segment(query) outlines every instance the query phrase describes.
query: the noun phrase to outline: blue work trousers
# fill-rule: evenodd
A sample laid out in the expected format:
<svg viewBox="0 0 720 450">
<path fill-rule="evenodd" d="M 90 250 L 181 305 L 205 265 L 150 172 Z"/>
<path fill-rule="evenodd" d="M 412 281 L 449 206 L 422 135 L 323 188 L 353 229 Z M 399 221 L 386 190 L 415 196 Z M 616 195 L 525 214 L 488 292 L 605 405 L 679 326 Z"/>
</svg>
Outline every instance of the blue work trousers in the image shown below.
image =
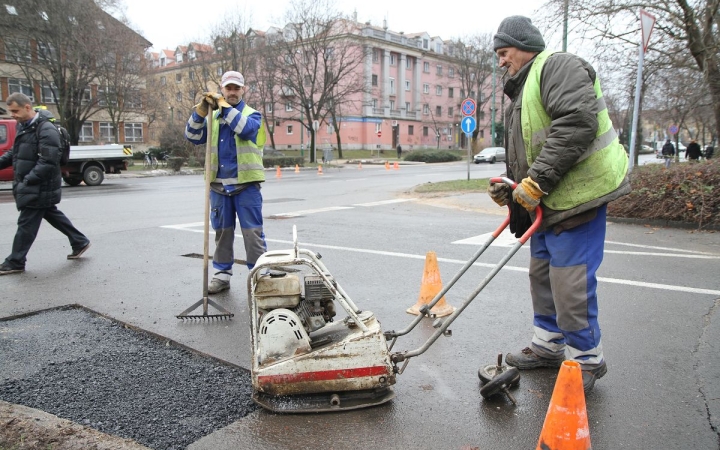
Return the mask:
<svg viewBox="0 0 720 450">
<path fill-rule="evenodd" d="M 255 184 L 245 188 L 235 195 L 226 195 L 211 191 L 210 196 L 210 213 L 212 226 L 215 231 L 215 241 L 216 247 L 213 258 L 213 266 L 217 271 L 232 274 L 232 268 L 234 261 L 234 243 L 236 224 L 236 217 L 239 222 L 246 253 L 246 264 L 249 269 L 253 268 L 257 260 L 267 249 L 263 228 L 262 205 L 262 197 L 259 185 Z"/>
</svg>

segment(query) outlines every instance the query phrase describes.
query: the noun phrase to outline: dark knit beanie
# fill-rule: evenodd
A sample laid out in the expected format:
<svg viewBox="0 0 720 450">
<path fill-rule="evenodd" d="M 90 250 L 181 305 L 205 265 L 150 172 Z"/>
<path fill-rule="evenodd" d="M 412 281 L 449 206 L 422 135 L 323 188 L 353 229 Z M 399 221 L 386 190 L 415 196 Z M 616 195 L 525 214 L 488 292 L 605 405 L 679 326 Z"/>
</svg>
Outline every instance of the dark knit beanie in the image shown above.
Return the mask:
<svg viewBox="0 0 720 450">
<path fill-rule="evenodd" d="M 542 52 L 545 48 L 545 43 L 541 34 L 537 27 L 534 26 L 529 18 L 517 15 L 505 18 L 501 23 L 496 34 L 494 36 L 494 50 L 496 51 L 501 48 L 509 47 L 513 47 L 530 52 Z"/>
</svg>

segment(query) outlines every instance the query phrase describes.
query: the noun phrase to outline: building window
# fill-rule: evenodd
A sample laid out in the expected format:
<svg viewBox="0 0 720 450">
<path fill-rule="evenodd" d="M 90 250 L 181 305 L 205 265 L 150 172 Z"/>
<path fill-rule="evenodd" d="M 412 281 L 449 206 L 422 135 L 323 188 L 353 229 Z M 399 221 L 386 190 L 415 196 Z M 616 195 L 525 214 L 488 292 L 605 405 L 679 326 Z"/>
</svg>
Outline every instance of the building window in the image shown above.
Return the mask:
<svg viewBox="0 0 720 450">
<path fill-rule="evenodd" d="M 372 99 L 372 106 L 375 110 L 377 107 L 377 99 Z"/>
<path fill-rule="evenodd" d="M 125 142 L 143 142 L 143 123 L 124 123 Z"/>
<path fill-rule="evenodd" d="M 423 137 L 428 137 L 429 135 L 429 128 L 426 126 L 424 126 L 423 129 Z"/>
<path fill-rule="evenodd" d="M 380 58 L 380 51 L 379 49 L 375 49 L 373 50 L 372 61 L 375 63 L 379 62 Z"/>
<path fill-rule="evenodd" d="M 408 125 L 408 135 L 414 135 L 414 126 L 412 125 Z"/>
<path fill-rule="evenodd" d="M 79 138 L 79 142 L 92 142 L 94 138 L 93 133 L 93 127 L 92 122 L 84 122 L 80 130 Z"/>
<path fill-rule="evenodd" d="M 288 112 L 293 111 L 292 105 L 290 103 L 286 103 L 285 106 L 285 111 Z"/>
<path fill-rule="evenodd" d="M 265 104 L 265 107 L 266 113 L 272 113 L 273 111 L 273 103 L 269 103 L 269 102 Z"/>
<path fill-rule="evenodd" d="M 405 83 L 405 89 L 406 91 L 410 91 L 410 87 L 411 85 L 409 80 L 406 80 Z"/>
<path fill-rule="evenodd" d="M 410 104 L 411 103 L 407 102 L 405 104 L 405 109 L 406 111 L 410 111 Z"/>
<path fill-rule="evenodd" d="M 436 116 L 439 117 L 442 115 L 442 107 L 440 106 L 436 106 Z"/>
<path fill-rule="evenodd" d="M 425 83 L 424 85 L 423 83 L 423 93 L 428 94 L 429 94 L 429 84 Z"/>
<path fill-rule="evenodd" d="M 448 116 L 451 117 L 453 116 L 454 108 L 452 107 L 448 107 Z"/>
<path fill-rule="evenodd" d="M 54 85 L 46 82 L 42 84 L 42 97 L 41 99 L 42 103 L 57 103 L 55 97 L 57 90 Z"/>
<path fill-rule="evenodd" d="M 188 74 L 189 78 L 189 80 L 194 80 L 195 78 L 195 73 L 192 71 L 191 70 Z"/>
<path fill-rule="evenodd" d="M 372 86 L 378 86 L 378 76 L 375 74 L 373 74 L 371 80 Z"/>
<path fill-rule="evenodd" d="M 430 66 L 429 62 L 424 62 L 423 66 L 423 70 L 425 73 L 429 73 L 430 71 Z"/>
<path fill-rule="evenodd" d="M 486 100 L 486 96 L 484 92 L 481 92 L 480 95 L 480 103 L 484 103 Z"/>
<path fill-rule="evenodd" d="M 410 57 L 406 57 L 406 69 L 412 69 L 412 62 Z"/>
<path fill-rule="evenodd" d="M 292 135 L 293 133 L 293 125 L 287 125 L 286 130 L 286 134 L 288 135 Z"/>
<path fill-rule="evenodd" d="M 428 115 L 429 113 L 429 104 L 424 104 L 423 107 L 423 113 L 424 115 Z"/>
<path fill-rule="evenodd" d="M 35 101 L 34 94 L 34 90 L 30 82 L 26 79 L 8 78 L 8 86 L 9 94 L 20 92 L 28 96 L 33 102 Z"/>
<path fill-rule="evenodd" d="M 450 87 L 448 89 L 448 96 L 449 98 L 453 98 L 454 96 L 454 88 Z"/>
<path fill-rule="evenodd" d="M 450 78 L 454 78 L 455 71 L 453 67 L 450 67 L 448 70 L 448 75 Z"/>
<path fill-rule="evenodd" d="M 482 129 L 479 132 L 479 134 L 480 138 L 484 138 L 484 131 L 486 130 Z"/>
<path fill-rule="evenodd" d="M 394 78 L 390 78 L 389 80 L 390 84 L 390 95 L 394 95 L 396 93 L 395 88 L 395 80 Z"/>
<path fill-rule="evenodd" d="M 175 77 L 176 79 L 176 83 L 181 83 L 182 81 L 182 74 L 178 73 L 177 73 Z"/>
<path fill-rule="evenodd" d="M 115 136 L 114 129 L 111 122 L 99 122 L 100 137 L 101 141 L 109 143 L 115 141 Z"/>
<path fill-rule="evenodd" d="M 164 76 L 163 75 L 160 79 L 160 84 L 161 86 L 165 86 L 166 84 L 166 77 Z"/>
<path fill-rule="evenodd" d="M 427 49 L 429 49 L 429 40 L 425 38 L 422 41 L 422 48 Z M 429 65 L 428 67 L 428 72 L 429 70 Z"/>
<path fill-rule="evenodd" d="M 92 96 L 91 89 L 89 88 L 85 88 L 83 92 L 83 96 L 81 100 L 81 104 L 88 104 L 92 102 Z"/>
<path fill-rule="evenodd" d="M 436 74 L 439 76 L 441 76 L 443 71 L 442 65 L 437 65 Z"/>
<path fill-rule="evenodd" d="M 437 85 L 436 88 L 436 95 L 441 96 L 442 94 L 442 87 L 441 85 Z"/>
<path fill-rule="evenodd" d="M 5 43 L 6 54 L 5 56 L 7 61 L 16 62 L 31 61 L 32 57 L 29 40 L 23 39 L 7 39 Z"/>
<path fill-rule="evenodd" d="M 45 62 L 53 61 L 57 61 L 57 53 L 54 46 L 50 43 L 40 42 L 40 40 L 37 44 L 38 50 L 38 58 L 42 61 L 47 61 Z"/>
<path fill-rule="evenodd" d="M 479 120 L 484 120 L 485 118 L 485 111 L 482 110 L 478 112 Z"/>
<path fill-rule="evenodd" d="M 390 58 L 390 65 L 396 65 L 397 61 L 397 59 L 396 55 L 391 53 Z"/>
<path fill-rule="evenodd" d="M 181 92 L 177 92 L 176 95 L 176 100 L 177 102 L 181 102 L 182 100 L 182 94 Z"/>
<path fill-rule="evenodd" d="M 218 76 L 222 76 L 223 72 L 223 71 L 222 67 L 218 67 L 216 70 L 216 75 Z"/>
<path fill-rule="evenodd" d="M 142 108 L 142 96 L 139 90 L 133 90 L 129 91 L 125 98 L 125 104 L 129 109 L 135 109 Z M 190 100 L 194 100 L 194 96 L 193 98 Z"/>
<path fill-rule="evenodd" d="M 395 100 L 390 100 L 390 109 L 391 111 L 395 110 Z"/>
</svg>

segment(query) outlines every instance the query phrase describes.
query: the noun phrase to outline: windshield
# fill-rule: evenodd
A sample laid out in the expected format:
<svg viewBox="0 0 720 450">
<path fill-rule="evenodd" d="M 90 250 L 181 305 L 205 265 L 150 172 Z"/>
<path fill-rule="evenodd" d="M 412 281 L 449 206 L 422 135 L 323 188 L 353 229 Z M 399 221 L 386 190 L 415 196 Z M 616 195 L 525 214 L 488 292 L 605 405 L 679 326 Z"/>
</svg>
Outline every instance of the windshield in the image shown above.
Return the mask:
<svg viewBox="0 0 720 450">
<path fill-rule="evenodd" d="M 487 148 L 481 151 L 481 154 L 486 155 L 491 155 L 496 153 L 497 149 L 496 147 L 489 147 L 491 148 Z"/>
</svg>

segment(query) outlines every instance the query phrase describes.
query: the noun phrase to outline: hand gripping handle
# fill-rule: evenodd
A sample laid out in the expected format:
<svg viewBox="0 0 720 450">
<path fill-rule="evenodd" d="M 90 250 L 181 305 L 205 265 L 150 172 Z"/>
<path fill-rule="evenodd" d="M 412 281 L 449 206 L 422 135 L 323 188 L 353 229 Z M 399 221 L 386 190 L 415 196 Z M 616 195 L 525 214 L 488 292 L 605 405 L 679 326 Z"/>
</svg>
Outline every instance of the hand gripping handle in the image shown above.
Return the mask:
<svg viewBox="0 0 720 450">
<path fill-rule="evenodd" d="M 539 227 L 542 220 L 542 209 L 539 204 L 535 209 L 535 218 L 529 229 L 518 239 L 523 245 Z M 517 183 L 506 177 L 494 177 L 489 180 L 491 184 L 500 183 L 507 184 L 513 190 L 517 187 Z M 510 213 L 510 207 L 508 204 L 508 215 L 502 227 L 495 231 L 499 234 L 509 223 Z"/>
</svg>

